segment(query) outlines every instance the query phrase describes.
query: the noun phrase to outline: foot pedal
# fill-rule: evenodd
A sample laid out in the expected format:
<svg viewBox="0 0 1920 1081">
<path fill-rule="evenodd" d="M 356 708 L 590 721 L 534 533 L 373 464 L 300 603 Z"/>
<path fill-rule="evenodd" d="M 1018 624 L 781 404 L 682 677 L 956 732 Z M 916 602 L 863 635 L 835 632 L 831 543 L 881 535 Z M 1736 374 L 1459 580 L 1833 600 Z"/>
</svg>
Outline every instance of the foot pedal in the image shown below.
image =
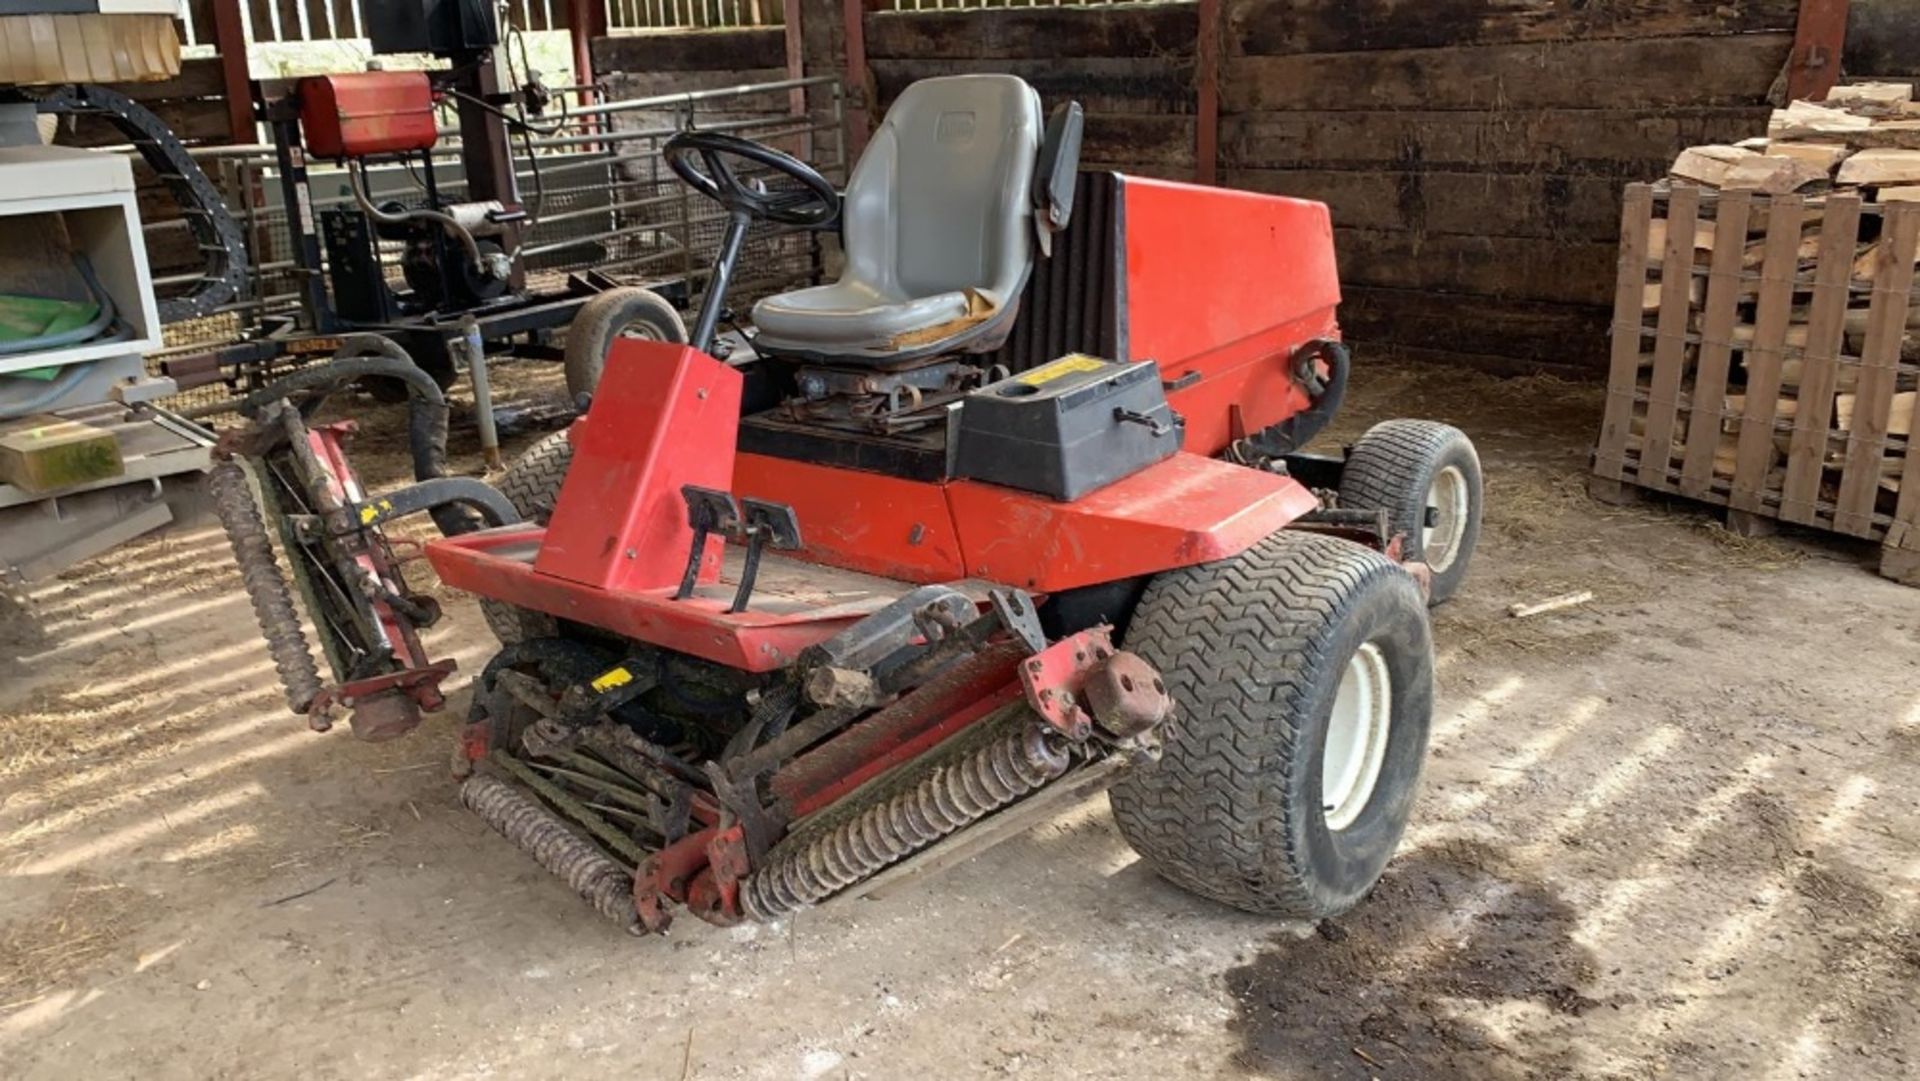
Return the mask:
<svg viewBox="0 0 1920 1081">
<path fill-rule="evenodd" d="M 681 489 L 688 508 L 688 524 L 695 531 L 686 569 L 674 599 L 683 600 L 692 597 L 707 539 L 716 534 L 747 545 L 740 583 L 728 612 L 743 612 L 752 593 L 763 551 L 769 546 L 784 550 L 799 549 L 802 540 L 796 514 L 790 505 L 749 498 L 737 500 L 731 493 L 688 484 Z"/>
<path fill-rule="evenodd" d="M 740 531 L 742 523 L 741 507 L 731 493 L 692 485 L 684 485 L 681 491 L 688 507 L 688 523 L 694 534 L 686 568 L 674 599 L 683 600 L 692 596 L 697 580 L 701 561 L 708 539 L 715 533 L 731 538 Z"/>
<path fill-rule="evenodd" d="M 744 611 L 752 592 L 763 550 L 768 546 L 784 550 L 795 550 L 801 546 L 800 532 L 795 511 L 788 505 L 748 498 L 741 501 L 745 509 L 745 527 L 747 550 L 740 583 L 730 613 Z"/>
</svg>

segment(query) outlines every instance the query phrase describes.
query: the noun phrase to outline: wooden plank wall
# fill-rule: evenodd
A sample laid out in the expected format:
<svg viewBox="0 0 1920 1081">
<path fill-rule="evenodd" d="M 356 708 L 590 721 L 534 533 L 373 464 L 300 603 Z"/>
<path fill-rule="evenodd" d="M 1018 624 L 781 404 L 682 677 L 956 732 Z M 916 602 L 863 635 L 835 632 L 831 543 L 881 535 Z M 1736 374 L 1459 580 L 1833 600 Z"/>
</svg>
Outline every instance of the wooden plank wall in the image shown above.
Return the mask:
<svg viewBox="0 0 1920 1081">
<path fill-rule="evenodd" d="M 1046 8 L 870 13 L 866 25 L 866 43 L 876 99 L 875 121 L 906 84 L 923 77 L 970 72 L 1011 72 L 1036 86 L 1047 106 L 1070 98 L 1081 101 L 1088 113 L 1084 160 L 1092 165 L 1146 175 L 1191 178 L 1194 159 L 1193 53 L 1198 21 L 1192 4 L 1126 6 L 1099 10 Z M 782 28 L 689 31 L 599 38 L 592 43 L 595 70 L 610 80 L 616 97 L 634 97 L 786 78 Z M 809 74 L 843 74 L 839 4 L 807 0 L 803 23 Z"/>
<path fill-rule="evenodd" d="M 1627 183 L 1661 176 L 1680 148 L 1764 133 L 1770 95 L 1789 53 L 1799 0 L 1229 0 L 1223 0 L 1219 179 L 1226 185 L 1324 200 L 1332 205 L 1347 297 L 1342 319 L 1352 340 L 1376 352 L 1512 372 L 1546 370 L 1597 378 L 1605 372 L 1622 190 Z M 913 79 L 962 72 L 1012 72 L 1033 81 L 1048 105 L 1073 97 L 1088 108 L 1087 163 L 1148 175 L 1189 178 L 1194 174 L 1196 4 L 1141 4 L 1093 8 L 1052 7 L 867 13 L 864 33 L 877 117 Z M 596 42 L 596 70 L 626 72 L 623 95 L 779 77 L 778 31 L 700 31 Z M 840 0 L 802 0 L 809 74 L 843 71 Z"/>
<path fill-rule="evenodd" d="M 690 30 L 600 37 L 591 41 L 592 61 L 597 76 L 608 81 L 613 97 L 625 99 L 783 80 L 787 78 L 783 28 L 777 27 Z"/>
<path fill-rule="evenodd" d="M 867 18 L 866 47 L 881 112 L 908 83 L 926 77 L 974 72 L 1001 72 L 1019 75 L 1037 88 L 1046 109 L 1069 99 L 1080 101 L 1087 113 L 1083 163 L 1145 175 L 1190 179 L 1194 168 L 1194 106 L 1193 75 L 1197 20 L 1194 4 L 1092 8 L 1031 8 L 873 13 Z"/>
<path fill-rule="evenodd" d="M 1458 362 L 1501 371 L 1546 370 L 1593 376 L 1605 371 L 1622 189 L 1627 182 L 1661 176 L 1679 148 L 1764 133 L 1768 93 L 1790 50 L 1797 0 L 1644 0 L 1582 5 L 1557 0 L 1225 0 L 1220 181 L 1231 186 L 1323 199 L 1332 206 L 1347 298 L 1342 317 L 1349 336 L 1371 353 Z"/>
<path fill-rule="evenodd" d="M 1849 76 L 1920 78 L 1920 17 L 1916 17 L 1913 0 L 1852 0 L 1844 69 Z"/>
</svg>

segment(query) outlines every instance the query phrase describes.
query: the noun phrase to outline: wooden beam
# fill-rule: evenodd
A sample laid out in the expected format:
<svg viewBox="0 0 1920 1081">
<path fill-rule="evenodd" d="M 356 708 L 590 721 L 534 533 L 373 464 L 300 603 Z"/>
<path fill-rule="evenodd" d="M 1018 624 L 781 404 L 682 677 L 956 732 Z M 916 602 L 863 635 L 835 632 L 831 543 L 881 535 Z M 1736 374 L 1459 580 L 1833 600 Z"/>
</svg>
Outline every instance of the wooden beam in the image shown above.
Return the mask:
<svg viewBox="0 0 1920 1081">
<path fill-rule="evenodd" d="M 805 78 L 804 45 L 802 27 L 802 5 L 800 0 L 782 0 L 783 26 L 787 73 L 789 80 Z M 794 88 L 789 93 L 789 104 L 791 115 L 804 116 L 807 111 L 805 88 Z"/>
<path fill-rule="evenodd" d="M 848 162 L 855 161 L 864 150 L 871 131 L 874 96 L 869 75 L 864 33 L 865 0 L 841 0 L 844 25 L 845 79 L 847 90 L 855 105 L 847 117 L 849 147 Z"/>
<path fill-rule="evenodd" d="M 590 43 L 593 38 L 607 36 L 607 12 L 604 0 L 567 0 L 567 23 L 573 55 L 575 83 L 587 86 L 595 81 Z"/>
<path fill-rule="evenodd" d="M 215 42 L 220 58 L 230 137 L 235 144 L 251 144 L 258 141 L 252 111 L 248 49 L 244 22 L 238 0 L 212 0 Z"/>
<path fill-rule="evenodd" d="M 1211 184 L 1215 182 L 1218 156 L 1219 96 L 1219 65 L 1221 8 L 1220 0 L 1198 0 L 1197 60 L 1196 82 L 1197 86 L 1195 149 L 1195 176 L 1198 183 Z"/>
<path fill-rule="evenodd" d="M 1795 40 L 1788 67 L 1788 92 L 1790 100 L 1822 100 L 1838 81 L 1847 37 L 1849 0 L 1801 0 Z"/>
</svg>

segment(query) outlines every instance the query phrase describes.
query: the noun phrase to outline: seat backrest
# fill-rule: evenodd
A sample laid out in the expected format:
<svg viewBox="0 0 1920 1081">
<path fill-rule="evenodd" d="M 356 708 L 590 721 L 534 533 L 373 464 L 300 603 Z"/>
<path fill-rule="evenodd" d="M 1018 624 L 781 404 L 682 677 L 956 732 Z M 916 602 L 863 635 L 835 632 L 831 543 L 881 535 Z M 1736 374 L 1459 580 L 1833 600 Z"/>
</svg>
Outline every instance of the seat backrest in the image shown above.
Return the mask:
<svg viewBox="0 0 1920 1081">
<path fill-rule="evenodd" d="M 927 79 L 911 84 L 893 104 L 853 172 L 845 196 L 844 240 L 848 276 L 881 291 L 915 298 L 970 287 L 998 293 L 993 300 L 1005 305 L 1019 288 L 1031 263 L 1031 185 L 1043 124 L 1038 96 L 1022 79 L 1005 75 L 967 75 Z"/>
</svg>

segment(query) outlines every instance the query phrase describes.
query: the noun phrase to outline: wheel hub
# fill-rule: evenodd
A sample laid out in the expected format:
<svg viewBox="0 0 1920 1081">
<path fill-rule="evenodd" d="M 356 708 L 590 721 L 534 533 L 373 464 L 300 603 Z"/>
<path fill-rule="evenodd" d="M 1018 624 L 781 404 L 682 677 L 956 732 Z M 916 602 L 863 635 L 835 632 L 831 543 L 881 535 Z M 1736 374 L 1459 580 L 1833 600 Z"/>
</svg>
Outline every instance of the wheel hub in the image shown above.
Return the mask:
<svg viewBox="0 0 1920 1081">
<path fill-rule="evenodd" d="M 1450 465 L 1436 472 L 1425 497 L 1426 517 L 1422 530 L 1422 559 L 1437 573 L 1444 573 L 1458 557 L 1459 545 L 1469 514 L 1470 493 L 1466 477 L 1459 467 Z"/>
<path fill-rule="evenodd" d="M 1321 788 L 1327 828 L 1336 833 L 1351 826 L 1368 806 L 1382 770 L 1389 735 L 1391 711 L 1391 682 L 1385 654 L 1372 642 L 1362 644 L 1346 664 L 1330 715 L 1323 752 Z"/>
</svg>

